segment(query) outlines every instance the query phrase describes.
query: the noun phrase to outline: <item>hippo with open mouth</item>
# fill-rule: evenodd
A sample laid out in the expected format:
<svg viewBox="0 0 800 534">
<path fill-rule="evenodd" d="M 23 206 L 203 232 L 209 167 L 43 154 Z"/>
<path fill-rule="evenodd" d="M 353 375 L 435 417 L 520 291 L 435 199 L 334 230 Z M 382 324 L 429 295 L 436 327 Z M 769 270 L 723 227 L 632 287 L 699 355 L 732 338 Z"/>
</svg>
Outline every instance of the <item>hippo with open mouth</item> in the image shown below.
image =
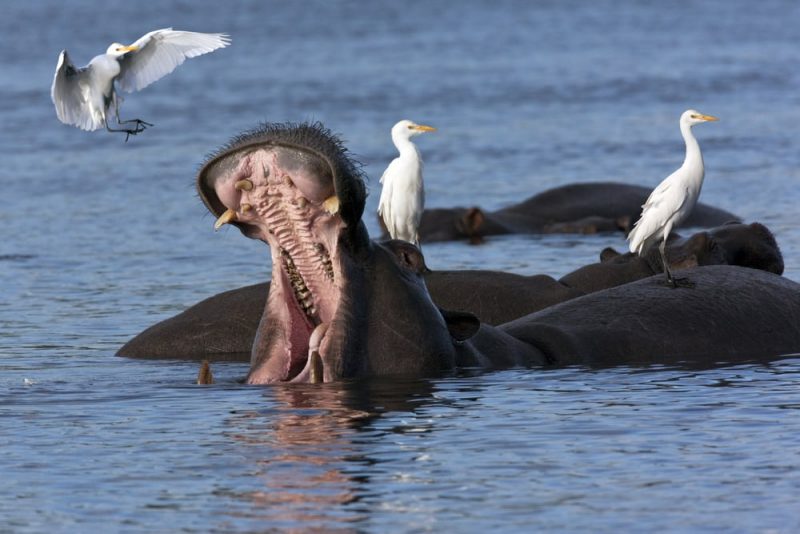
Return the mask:
<svg viewBox="0 0 800 534">
<path fill-rule="evenodd" d="M 419 273 L 424 264 L 415 248 L 402 242 L 389 247 L 371 242 L 361 218 L 367 194 L 361 173 L 339 141 L 320 125 L 268 125 L 238 137 L 204 164 L 196 180 L 201 199 L 218 218 L 216 226 L 229 223 L 238 227 L 247 236 L 265 241 L 271 249 L 273 276 L 266 306 L 253 347 L 248 383 L 330 381 L 337 378 L 373 374 L 429 374 L 442 368 L 456 366 L 453 342 L 461 321 L 478 328 L 474 316 L 453 316 L 453 330 L 449 331 L 445 318 L 431 300 Z"/>
<path fill-rule="evenodd" d="M 216 226 L 235 224 L 246 236 L 267 242 L 271 251 L 273 276 L 265 309 L 253 344 L 247 383 L 258 384 L 278 382 L 326 382 L 354 377 L 388 375 L 432 376 L 455 367 L 501 367 L 517 365 L 613 365 L 625 363 L 666 363 L 690 360 L 733 361 L 755 357 L 773 357 L 800 350 L 800 285 L 767 271 L 731 266 L 693 267 L 696 288 L 675 290 L 661 286 L 654 276 L 575 298 L 496 327 L 483 324 L 471 313 L 442 310 L 432 302 L 423 277 L 427 270 L 419 249 L 403 241 L 371 242 L 361 219 L 366 196 L 362 174 L 338 139 L 319 124 L 268 124 L 238 137 L 206 161 L 198 174 L 197 185 L 202 200 L 217 218 Z"/>
</svg>

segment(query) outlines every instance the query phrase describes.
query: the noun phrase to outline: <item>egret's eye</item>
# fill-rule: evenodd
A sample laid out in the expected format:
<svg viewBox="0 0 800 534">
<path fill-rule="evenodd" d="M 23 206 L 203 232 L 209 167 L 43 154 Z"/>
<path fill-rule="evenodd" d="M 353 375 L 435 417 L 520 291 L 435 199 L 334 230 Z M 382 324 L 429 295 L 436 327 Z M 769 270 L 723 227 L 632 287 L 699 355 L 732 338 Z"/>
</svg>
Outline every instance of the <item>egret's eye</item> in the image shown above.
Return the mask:
<svg viewBox="0 0 800 534">
<path fill-rule="evenodd" d="M 693 114 L 692 113 L 691 118 L 696 119 L 700 118 L 699 115 Z"/>
<path fill-rule="evenodd" d="M 407 128 L 410 129 L 414 129 L 414 125 L 408 125 Z"/>
</svg>

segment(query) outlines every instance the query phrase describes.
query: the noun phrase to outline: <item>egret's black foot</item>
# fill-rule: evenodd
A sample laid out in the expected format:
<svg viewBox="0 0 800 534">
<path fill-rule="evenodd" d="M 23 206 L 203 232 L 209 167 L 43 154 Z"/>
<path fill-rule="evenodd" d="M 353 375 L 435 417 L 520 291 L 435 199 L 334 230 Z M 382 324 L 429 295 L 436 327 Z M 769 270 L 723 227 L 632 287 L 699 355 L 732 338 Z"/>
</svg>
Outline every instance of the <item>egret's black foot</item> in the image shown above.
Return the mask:
<svg viewBox="0 0 800 534">
<path fill-rule="evenodd" d="M 121 121 L 117 120 L 119 124 L 126 124 L 135 123 L 134 129 L 126 128 L 116 129 L 109 127 L 108 123 L 106 123 L 106 127 L 107 131 L 112 132 L 123 133 L 127 134 L 125 140 L 126 143 L 131 135 L 136 135 L 144 131 L 147 127 L 151 127 L 154 125 L 138 119 L 131 119 L 133 120 Z"/>
<path fill-rule="evenodd" d="M 142 131 L 148 127 L 154 126 L 154 124 L 138 119 L 130 119 L 132 120 L 118 121 L 118 124 L 129 124 L 134 123 L 136 124 L 135 129 L 136 127 L 137 131 L 140 127 Z"/>
<path fill-rule="evenodd" d="M 666 280 L 664 284 L 672 288 L 676 288 L 680 287 L 685 288 L 694 288 L 696 284 L 687 278 L 675 278 L 673 277 Z"/>
</svg>

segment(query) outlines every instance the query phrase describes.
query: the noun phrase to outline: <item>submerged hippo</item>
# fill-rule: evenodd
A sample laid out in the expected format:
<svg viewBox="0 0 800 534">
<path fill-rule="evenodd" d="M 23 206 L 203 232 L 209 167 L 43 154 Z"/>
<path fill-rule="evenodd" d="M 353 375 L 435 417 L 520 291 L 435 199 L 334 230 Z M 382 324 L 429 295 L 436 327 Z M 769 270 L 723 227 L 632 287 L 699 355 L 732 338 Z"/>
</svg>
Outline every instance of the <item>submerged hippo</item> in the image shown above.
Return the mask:
<svg viewBox="0 0 800 534">
<path fill-rule="evenodd" d="M 657 247 L 643 257 L 628 253 L 620 254 L 608 248 L 601 253 L 601 261 L 578 269 L 557 280 L 544 274 L 529 276 L 486 270 L 446 271 L 423 270 L 423 278 L 434 303 L 445 309 L 473 313 L 484 323 L 498 325 L 558 303 L 596 291 L 642 279 L 663 272 Z M 157 323 L 134 338 L 119 350 L 119 356 L 148 357 L 235 359 L 248 360 L 269 289 L 269 281 L 224 292 L 199 302 L 176 316 Z M 783 262 L 780 250 L 770 231 L 760 223 L 746 224 L 735 223 L 700 232 L 686 239 L 673 233 L 666 249 L 672 269 L 718 264 L 736 265 L 760 269 L 779 274 L 783 273 Z"/>
<path fill-rule="evenodd" d="M 371 242 L 361 219 L 366 193 L 360 173 L 339 141 L 320 125 L 268 125 L 237 138 L 204 165 L 197 178 L 201 198 L 221 223 L 235 224 L 246 235 L 268 243 L 273 261 L 273 280 L 251 352 L 250 383 L 331 381 L 350 377 L 392 375 L 429 376 L 457 366 L 559 365 L 574 363 L 605 365 L 631 361 L 660 362 L 779 355 L 800 349 L 800 285 L 762 270 L 725 266 L 696 268 L 692 273 L 696 288 L 674 290 L 648 278 L 569 300 L 496 327 L 481 322 L 471 313 L 443 310 L 431 300 L 423 275 L 426 270 L 420 250 L 406 242 Z"/>
<path fill-rule="evenodd" d="M 628 232 L 641 213 L 641 208 L 651 192 L 647 187 L 610 182 L 568 184 L 541 192 L 520 203 L 495 211 L 487 212 L 478 207 L 437 208 L 424 210 L 419 229 L 421 242 L 464 240 L 479 244 L 485 236 L 520 233 L 572 233 L 591 234 L 601 232 L 617 231 Z M 728 212 L 699 202 L 687 220 L 682 225 L 686 227 L 710 227 L 732 222 L 738 222 L 739 218 Z"/>
</svg>

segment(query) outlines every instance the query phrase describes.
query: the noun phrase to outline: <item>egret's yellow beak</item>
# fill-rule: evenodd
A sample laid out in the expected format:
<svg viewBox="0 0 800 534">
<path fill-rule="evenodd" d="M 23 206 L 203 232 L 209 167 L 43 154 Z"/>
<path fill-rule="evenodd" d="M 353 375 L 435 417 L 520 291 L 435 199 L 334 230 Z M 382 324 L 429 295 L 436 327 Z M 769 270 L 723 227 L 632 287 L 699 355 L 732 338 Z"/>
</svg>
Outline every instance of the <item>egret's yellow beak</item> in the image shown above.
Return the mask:
<svg viewBox="0 0 800 534">
<path fill-rule="evenodd" d="M 707 121 L 716 121 L 720 120 L 716 117 L 708 115 L 698 114 L 697 115 L 693 115 L 693 118 L 702 120 Z"/>
<path fill-rule="evenodd" d="M 430 126 L 424 125 L 415 125 L 411 127 L 413 128 L 412 129 L 424 132 L 431 132 L 436 131 L 436 128 Z"/>
<path fill-rule="evenodd" d="M 129 45 L 131 46 L 125 46 L 120 48 L 121 51 L 129 52 L 132 51 L 138 51 L 139 47 L 134 45 Z"/>
</svg>

